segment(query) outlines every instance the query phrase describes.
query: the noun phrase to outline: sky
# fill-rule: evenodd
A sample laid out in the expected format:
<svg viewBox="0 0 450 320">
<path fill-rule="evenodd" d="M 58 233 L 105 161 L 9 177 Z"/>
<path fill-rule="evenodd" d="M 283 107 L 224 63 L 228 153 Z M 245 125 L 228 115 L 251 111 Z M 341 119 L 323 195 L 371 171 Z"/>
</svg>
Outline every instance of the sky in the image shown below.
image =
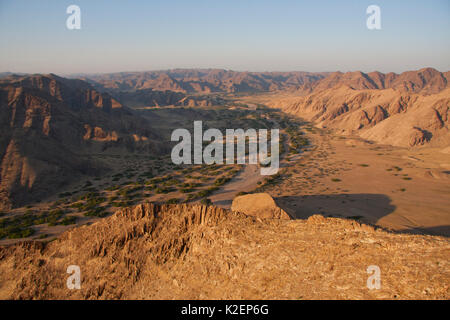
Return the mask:
<svg viewBox="0 0 450 320">
<path fill-rule="evenodd" d="M 177 68 L 220 68 L 239 71 L 363 71 L 400 72 L 430 67 L 443 71 L 450 71 L 450 0 L 338 0 L 272 0 L 146 0 L 69 0 L 0 0 L 0 72 L 49 73 L 63 74 L 158 70 Z M 73 4 L 81 8 L 81 30 L 70 30 L 66 27 L 67 7 Z M 366 10 L 369 5 L 378 5 L 381 10 L 381 30 L 369 30 L 366 25 L 367 16 Z"/>
</svg>

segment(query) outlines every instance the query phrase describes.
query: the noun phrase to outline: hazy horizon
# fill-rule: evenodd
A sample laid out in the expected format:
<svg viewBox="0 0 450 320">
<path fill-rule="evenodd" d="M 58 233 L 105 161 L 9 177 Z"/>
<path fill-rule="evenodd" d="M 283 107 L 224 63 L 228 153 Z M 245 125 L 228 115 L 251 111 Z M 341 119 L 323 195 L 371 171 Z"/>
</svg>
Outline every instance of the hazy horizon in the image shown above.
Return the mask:
<svg viewBox="0 0 450 320">
<path fill-rule="evenodd" d="M 397 73 L 431 67 L 443 72 L 450 70 L 450 18 L 450 2 L 443 0 L 425 2 L 413 1 L 365 1 L 347 0 L 338 2 L 325 0 L 315 2 L 299 1 L 245 1 L 210 2 L 197 0 L 187 3 L 180 0 L 125 3 L 121 1 L 41 1 L 37 2 L 0 0 L 0 41 L 6 44 L 0 54 L 0 70 L 15 73 L 53 73 L 62 75 L 148 71 L 178 69 L 220 69 L 255 72 L 281 72 L 294 71 L 317 72 L 351 71 Z M 66 29 L 67 7 L 76 3 L 81 9 L 81 30 Z M 371 3 L 381 7 L 381 30 L 368 30 L 366 9 Z"/>
<path fill-rule="evenodd" d="M 384 74 L 391 73 L 400 74 L 404 72 L 412 71 L 416 71 L 424 69 L 431 68 L 436 70 L 442 73 L 449 72 L 450 70 L 441 70 L 431 67 L 426 66 L 418 69 L 405 70 L 401 72 L 382 72 L 378 70 L 365 71 L 361 70 L 348 70 L 344 71 L 340 70 L 328 71 L 316 71 L 294 70 L 279 71 L 281 70 L 266 71 L 236 70 L 231 69 L 207 67 L 191 68 L 183 68 L 183 67 L 168 69 L 138 70 L 110 71 L 112 72 L 78 72 L 70 73 L 46 72 L 14 72 L 7 70 L 0 70 L 0 74 L 4 73 L 8 73 L 20 75 L 28 75 L 39 74 L 43 75 L 48 74 L 53 74 L 62 77 L 92 76 L 100 75 L 117 74 L 135 73 L 158 72 L 164 72 L 180 70 L 196 70 L 200 71 L 215 70 L 222 70 L 232 72 L 236 72 L 263 73 L 292 73 L 296 72 L 315 73 L 332 73 L 339 72 L 343 73 L 352 72 L 362 72 L 366 74 L 374 72 L 380 72 Z"/>
</svg>

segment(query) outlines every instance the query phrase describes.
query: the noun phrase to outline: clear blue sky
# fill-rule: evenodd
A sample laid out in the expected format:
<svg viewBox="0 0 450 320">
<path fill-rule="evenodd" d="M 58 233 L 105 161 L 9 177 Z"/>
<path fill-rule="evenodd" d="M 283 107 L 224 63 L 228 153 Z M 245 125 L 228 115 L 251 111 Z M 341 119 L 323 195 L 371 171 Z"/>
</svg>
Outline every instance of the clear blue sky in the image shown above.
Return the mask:
<svg viewBox="0 0 450 320">
<path fill-rule="evenodd" d="M 56 73 L 60 74 L 149 70 L 175 68 L 219 68 L 255 71 L 286 71 L 293 70 L 316 71 L 390 71 L 399 72 L 430 66 L 442 71 L 450 71 L 450 0 L 328 0 L 303 1 L 277 0 L 163 0 L 134 1 L 130 0 L 38 0 L 0 0 L 0 71 Z M 371 3 L 381 6 L 382 30 L 371 31 L 366 28 L 366 9 Z M 67 30 L 66 25 L 66 9 L 71 3 L 81 7 L 81 30 Z"/>
</svg>

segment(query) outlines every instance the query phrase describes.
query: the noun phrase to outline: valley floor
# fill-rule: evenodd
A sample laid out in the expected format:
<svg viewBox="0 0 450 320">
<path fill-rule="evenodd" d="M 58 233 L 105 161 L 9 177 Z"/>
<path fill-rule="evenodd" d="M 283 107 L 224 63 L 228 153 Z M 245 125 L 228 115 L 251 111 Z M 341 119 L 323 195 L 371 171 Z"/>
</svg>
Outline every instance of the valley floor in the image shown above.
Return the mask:
<svg viewBox="0 0 450 320">
<path fill-rule="evenodd" d="M 314 214 L 332 217 L 348 218 L 382 227 L 391 230 L 450 237 L 450 171 L 449 150 L 424 148 L 409 149 L 375 144 L 357 137 L 339 136 L 326 129 L 319 129 L 299 119 L 280 113 L 286 127 L 282 131 L 284 151 L 281 156 L 281 168 L 277 177 L 265 177 L 260 175 L 260 169 L 257 165 L 197 166 L 174 166 L 168 157 L 159 158 L 142 155 L 97 155 L 98 159 L 115 168 L 111 175 L 73 184 L 61 193 L 33 206 L 13 210 L 8 216 L 19 219 L 32 219 L 34 234 L 20 239 L 4 237 L 0 242 L 4 245 L 24 240 L 47 240 L 77 225 L 89 224 L 122 208 L 144 202 L 169 203 L 209 201 L 218 207 L 229 208 L 235 196 L 242 193 L 264 191 L 272 195 L 278 204 L 294 218 L 305 219 Z M 266 111 L 257 112 L 253 111 L 249 114 L 259 119 L 264 115 L 278 124 L 281 117 Z M 292 147 L 293 139 L 302 139 L 309 144 L 297 149 Z M 166 118 L 176 122 L 186 116 Z M 165 116 L 168 110 L 162 109 L 155 112 Z M 288 130 L 289 126 L 296 128 L 293 132 Z"/>
</svg>

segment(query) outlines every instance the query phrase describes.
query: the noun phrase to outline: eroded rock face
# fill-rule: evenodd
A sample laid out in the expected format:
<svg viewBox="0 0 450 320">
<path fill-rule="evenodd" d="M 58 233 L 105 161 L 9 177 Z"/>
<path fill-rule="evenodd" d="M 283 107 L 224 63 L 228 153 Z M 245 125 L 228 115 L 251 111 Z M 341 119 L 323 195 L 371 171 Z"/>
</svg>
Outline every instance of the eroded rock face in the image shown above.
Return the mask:
<svg viewBox="0 0 450 320">
<path fill-rule="evenodd" d="M 257 193 L 255 194 L 249 194 L 241 196 L 236 197 L 233 201 L 231 209 L 236 212 L 240 212 L 245 214 L 251 216 L 264 219 L 279 219 L 288 220 L 292 218 L 288 214 L 276 204 L 274 200 L 269 194 L 265 193 Z"/>
<path fill-rule="evenodd" d="M 0 209 L 6 210 L 29 203 L 35 200 L 40 200 L 83 175 L 99 175 L 108 170 L 107 166 L 92 160 L 85 154 L 115 152 L 139 152 L 158 153 L 162 148 L 158 135 L 150 128 L 147 121 L 121 105 L 107 94 L 96 91 L 86 82 L 79 80 L 70 80 L 50 74 L 0 79 Z"/>
<path fill-rule="evenodd" d="M 300 299 L 448 299 L 449 239 L 440 237 L 388 233 L 350 220 L 331 218 L 315 215 L 306 220 L 261 219 L 210 206 L 190 205 L 156 205 L 150 203 L 120 210 L 113 215 L 88 226 L 80 226 L 64 233 L 54 241 L 48 243 L 26 242 L 0 248 L 0 299 Z M 380 290 L 369 290 L 366 285 L 368 276 L 367 269 L 372 264 L 381 268 L 382 286 Z M 67 288 L 67 268 L 70 264 L 79 266 L 81 273 L 81 289 L 72 291 Z"/>
<path fill-rule="evenodd" d="M 415 127 L 411 129 L 410 140 L 409 144 L 411 147 L 424 144 L 430 139 L 426 132 L 420 129 L 420 128 Z"/>
</svg>

